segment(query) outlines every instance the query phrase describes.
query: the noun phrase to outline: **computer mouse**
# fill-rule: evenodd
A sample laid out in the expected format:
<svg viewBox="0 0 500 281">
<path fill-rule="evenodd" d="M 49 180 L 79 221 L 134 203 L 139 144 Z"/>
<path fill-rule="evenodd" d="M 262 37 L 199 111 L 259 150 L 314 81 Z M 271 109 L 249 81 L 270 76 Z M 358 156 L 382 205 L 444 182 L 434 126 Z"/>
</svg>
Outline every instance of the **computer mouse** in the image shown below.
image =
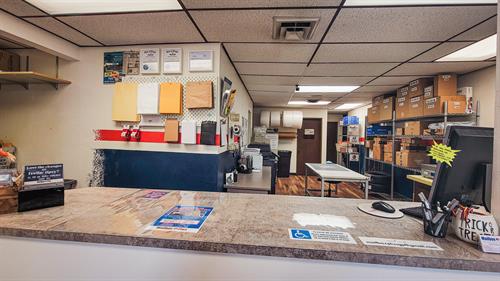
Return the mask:
<svg viewBox="0 0 500 281">
<path fill-rule="evenodd" d="M 393 213 L 395 212 L 395 208 L 389 204 L 385 202 L 381 201 L 377 201 L 372 203 L 372 207 L 373 209 L 388 213 Z"/>
</svg>

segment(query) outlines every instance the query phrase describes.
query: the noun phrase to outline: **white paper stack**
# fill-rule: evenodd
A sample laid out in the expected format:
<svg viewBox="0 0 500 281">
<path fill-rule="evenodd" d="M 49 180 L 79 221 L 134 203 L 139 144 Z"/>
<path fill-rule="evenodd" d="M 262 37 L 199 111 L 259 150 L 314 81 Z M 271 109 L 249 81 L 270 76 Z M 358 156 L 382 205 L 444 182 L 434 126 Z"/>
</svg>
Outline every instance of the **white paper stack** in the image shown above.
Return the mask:
<svg viewBox="0 0 500 281">
<path fill-rule="evenodd" d="M 196 125 L 196 121 L 184 120 L 181 123 L 181 143 L 186 144 L 196 144 L 196 134 L 197 130 Z"/>
<path fill-rule="evenodd" d="M 159 83 L 146 83 L 138 85 L 137 102 L 137 114 L 159 114 Z"/>
</svg>

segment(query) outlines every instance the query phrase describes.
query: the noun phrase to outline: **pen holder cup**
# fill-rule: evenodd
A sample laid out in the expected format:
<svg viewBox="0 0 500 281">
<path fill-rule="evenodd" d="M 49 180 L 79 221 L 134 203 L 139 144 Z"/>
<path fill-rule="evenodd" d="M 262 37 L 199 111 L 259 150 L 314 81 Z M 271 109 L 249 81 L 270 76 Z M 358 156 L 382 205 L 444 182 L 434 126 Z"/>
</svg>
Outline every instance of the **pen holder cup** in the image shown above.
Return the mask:
<svg viewBox="0 0 500 281">
<path fill-rule="evenodd" d="M 428 221 L 425 217 L 423 218 L 424 232 L 429 235 L 435 237 L 439 238 L 443 238 L 446 236 L 450 219 L 449 215 L 436 211 L 432 211 L 433 217 L 432 215 L 433 218 L 440 213 L 442 214 L 441 218 L 433 223 L 433 219 L 429 220 Z"/>
</svg>

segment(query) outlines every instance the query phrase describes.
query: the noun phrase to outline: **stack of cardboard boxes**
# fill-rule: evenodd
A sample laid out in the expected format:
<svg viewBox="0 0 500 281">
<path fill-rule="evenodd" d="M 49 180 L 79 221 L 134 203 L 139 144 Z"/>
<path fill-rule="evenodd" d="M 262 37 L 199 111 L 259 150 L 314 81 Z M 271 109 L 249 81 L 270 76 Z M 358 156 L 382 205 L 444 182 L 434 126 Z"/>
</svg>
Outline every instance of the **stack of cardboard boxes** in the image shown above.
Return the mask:
<svg viewBox="0 0 500 281">
<path fill-rule="evenodd" d="M 447 102 L 447 110 L 448 114 L 462 114 L 466 112 L 466 97 L 461 95 L 457 95 L 457 76 L 454 74 L 443 74 L 435 77 L 433 88 L 430 88 L 426 94 L 423 115 L 427 116 L 443 114 L 445 111 L 445 102 Z"/>
<path fill-rule="evenodd" d="M 409 85 L 398 89 L 396 93 L 396 97 L 384 95 L 373 98 L 372 103 L 372 107 L 368 109 L 368 122 L 372 123 L 391 120 L 394 108 L 396 112 L 396 119 L 414 118 L 424 116 L 439 115 L 445 113 L 444 106 L 446 101 L 448 105 L 447 109 L 449 114 L 465 113 L 467 108 L 466 96 L 457 94 L 457 78 L 456 74 L 442 74 L 432 78 L 421 78 L 410 82 Z"/>
<path fill-rule="evenodd" d="M 373 140 L 373 145 L 372 143 L 373 151 L 373 159 L 383 161 L 384 159 L 384 145 L 387 144 L 387 140 L 385 138 L 375 137 Z"/>
<path fill-rule="evenodd" d="M 385 162 L 392 163 L 393 161 L 393 147 L 396 151 L 400 150 L 400 144 L 401 144 L 399 140 L 398 140 L 393 143 L 393 141 L 387 141 L 387 142 L 384 146 L 383 152 L 384 150 L 384 156 L 383 161 Z"/>
<path fill-rule="evenodd" d="M 15 71 L 20 71 L 20 56 L 16 54 L 8 52 L 4 50 L 0 50 L 0 71 L 4 71 L 8 72 Z"/>
<path fill-rule="evenodd" d="M 419 139 L 413 138 L 406 138 L 401 140 L 400 149 L 396 151 L 396 155 L 395 164 L 398 165 L 408 167 L 418 167 L 422 164 L 426 164 L 429 163 L 430 159 L 426 152 L 427 148 L 425 144 Z"/>
<path fill-rule="evenodd" d="M 382 121 L 392 120 L 392 116 L 394 109 L 394 96 L 389 94 L 390 95 L 383 95 L 373 98 L 372 103 L 372 107 L 368 111 L 368 122 L 371 123 Z"/>
</svg>

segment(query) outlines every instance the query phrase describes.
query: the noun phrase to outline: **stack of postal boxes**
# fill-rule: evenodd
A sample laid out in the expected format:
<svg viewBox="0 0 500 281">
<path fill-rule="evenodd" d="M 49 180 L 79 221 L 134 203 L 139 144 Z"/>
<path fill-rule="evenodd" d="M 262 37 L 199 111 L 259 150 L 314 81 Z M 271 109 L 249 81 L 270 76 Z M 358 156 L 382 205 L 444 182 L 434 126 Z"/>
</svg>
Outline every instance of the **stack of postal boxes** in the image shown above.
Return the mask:
<svg viewBox="0 0 500 281">
<path fill-rule="evenodd" d="M 374 159 L 389 162 L 394 162 L 398 165 L 409 167 L 418 167 L 422 164 L 429 163 L 430 159 L 426 152 L 427 148 L 425 142 L 418 138 L 418 136 L 425 135 L 442 134 L 442 131 L 435 132 L 428 129 L 429 122 L 418 120 L 419 117 L 438 116 L 445 113 L 445 102 L 447 105 L 447 109 L 448 114 L 462 114 L 466 112 L 467 108 L 467 100 L 466 96 L 457 94 L 457 74 L 440 74 L 433 78 L 421 78 L 410 82 L 409 85 L 402 87 L 397 90 L 396 95 L 383 95 L 373 98 L 372 103 L 372 107 L 368 109 L 368 123 L 374 123 L 392 120 L 393 111 L 395 111 L 396 120 L 411 118 L 415 118 L 415 121 L 408 121 L 397 127 L 395 134 L 399 136 L 411 136 L 394 142 L 385 138 L 376 137 L 370 145 L 372 149 Z M 395 155 L 396 159 L 392 159 L 393 146 L 396 152 Z M 414 136 L 417 138 L 410 138 Z"/>
</svg>

